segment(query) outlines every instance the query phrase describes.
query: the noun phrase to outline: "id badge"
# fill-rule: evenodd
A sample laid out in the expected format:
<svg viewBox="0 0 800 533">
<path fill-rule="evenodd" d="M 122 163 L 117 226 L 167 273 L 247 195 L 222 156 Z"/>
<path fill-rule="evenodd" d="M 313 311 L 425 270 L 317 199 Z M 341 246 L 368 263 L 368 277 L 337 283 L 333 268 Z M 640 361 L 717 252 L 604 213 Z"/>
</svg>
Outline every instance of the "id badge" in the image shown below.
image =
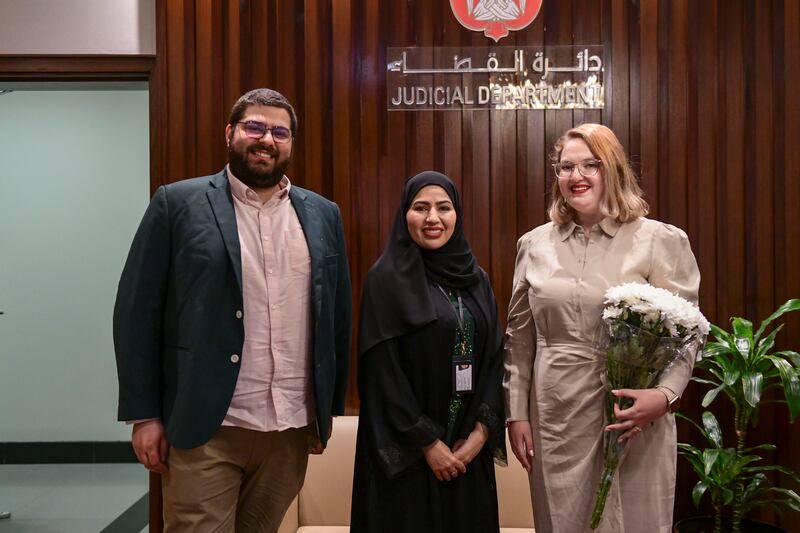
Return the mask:
<svg viewBox="0 0 800 533">
<path fill-rule="evenodd" d="M 453 375 L 454 393 L 461 394 L 472 393 L 474 390 L 474 359 L 468 359 L 453 361 Z"/>
</svg>

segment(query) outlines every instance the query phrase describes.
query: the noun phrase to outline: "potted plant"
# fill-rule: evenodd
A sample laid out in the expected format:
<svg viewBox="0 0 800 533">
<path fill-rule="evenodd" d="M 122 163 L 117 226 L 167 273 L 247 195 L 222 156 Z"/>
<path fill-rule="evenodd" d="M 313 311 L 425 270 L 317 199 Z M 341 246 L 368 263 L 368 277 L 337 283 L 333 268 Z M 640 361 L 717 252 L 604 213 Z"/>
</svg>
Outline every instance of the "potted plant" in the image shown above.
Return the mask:
<svg viewBox="0 0 800 533">
<path fill-rule="evenodd" d="M 800 354 L 794 351 L 773 351 L 776 335 L 783 328 L 781 324 L 765 335 L 768 326 L 785 313 L 800 310 L 800 299 L 790 299 L 764 320 L 755 332 L 750 321 L 737 317 L 731 318 L 732 332 L 713 325 L 710 330 L 715 340 L 707 343 L 703 356 L 695 365 L 704 377 L 693 377 L 692 380 L 711 387 L 702 400 L 703 407 L 708 407 L 723 392 L 734 406 L 733 428 L 736 436 L 736 446 L 725 448 L 722 441 L 722 432 L 717 418 L 708 410 L 702 414 L 702 426 L 690 421 L 702 434 L 709 446 L 702 450 L 687 444 L 679 444 L 679 453 L 688 459 L 700 479 L 693 489 L 693 502 L 698 505 L 703 495 L 708 493 L 715 511 L 714 532 L 728 531 L 724 526 L 723 512 L 726 507 L 731 507 L 730 530 L 734 533 L 753 531 L 781 531 L 776 529 L 743 527 L 743 519 L 750 509 L 760 506 L 788 507 L 800 512 L 800 497 L 794 490 L 769 485 L 766 473 L 778 472 L 800 482 L 800 478 L 793 472 L 783 466 L 763 464 L 763 458 L 754 452 L 762 450 L 775 450 L 775 445 L 765 444 L 747 448 L 748 428 L 757 424 L 763 391 L 774 388 L 781 391 L 779 402 L 787 404 L 791 423 L 800 412 Z M 695 518 L 677 523 L 675 530 L 681 533 L 700 532 L 694 525 Z"/>
</svg>

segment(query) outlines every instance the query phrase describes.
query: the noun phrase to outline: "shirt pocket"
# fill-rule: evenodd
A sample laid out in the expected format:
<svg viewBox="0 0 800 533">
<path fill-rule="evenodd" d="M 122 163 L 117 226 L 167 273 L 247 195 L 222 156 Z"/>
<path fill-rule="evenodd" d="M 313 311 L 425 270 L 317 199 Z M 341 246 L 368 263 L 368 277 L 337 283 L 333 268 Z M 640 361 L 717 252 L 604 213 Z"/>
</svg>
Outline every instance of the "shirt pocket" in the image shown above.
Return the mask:
<svg viewBox="0 0 800 533">
<path fill-rule="evenodd" d="M 287 242 L 287 247 L 290 273 L 295 276 L 308 276 L 311 270 L 309 253 L 305 235 L 299 223 L 290 224 Z"/>
</svg>

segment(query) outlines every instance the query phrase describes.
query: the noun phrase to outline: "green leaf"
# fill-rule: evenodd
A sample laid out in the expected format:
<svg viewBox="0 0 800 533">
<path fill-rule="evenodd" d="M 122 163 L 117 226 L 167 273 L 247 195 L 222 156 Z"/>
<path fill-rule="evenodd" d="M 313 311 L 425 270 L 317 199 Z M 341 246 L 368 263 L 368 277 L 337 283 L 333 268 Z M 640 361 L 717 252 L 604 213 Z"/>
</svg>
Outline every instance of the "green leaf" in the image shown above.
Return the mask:
<svg viewBox="0 0 800 533">
<path fill-rule="evenodd" d="M 689 444 L 685 443 L 677 443 L 677 447 L 680 453 L 686 455 L 693 455 L 700 456 L 701 454 L 699 449 Z"/>
<path fill-rule="evenodd" d="M 743 453 L 749 453 L 753 451 L 759 450 L 763 450 L 772 451 L 776 450 L 778 448 L 774 444 L 770 444 L 762 444 L 748 448 L 744 448 Z"/>
<path fill-rule="evenodd" d="M 756 466 L 744 467 L 741 471 L 751 474 L 757 474 L 767 472 L 779 472 L 790 477 L 796 481 L 800 481 L 797 475 L 793 471 L 788 468 L 784 467 L 780 465 L 765 465 L 761 466 Z"/>
<path fill-rule="evenodd" d="M 715 416 L 709 410 L 702 413 L 702 421 L 704 429 L 705 429 L 704 434 L 708 440 L 714 444 L 718 448 L 722 448 L 722 436 L 720 426 Z"/>
<path fill-rule="evenodd" d="M 784 494 L 789 498 L 782 502 L 795 510 L 800 510 L 800 497 L 794 490 L 777 487 L 770 487 L 770 490 L 776 492 Z"/>
<path fill-rule="evenodd" d="M 781 351 L 773 354 L 773 355 L 782 357 L 791 361 L 795 368 L 800 369 L 800 353 L 793 351 Z"/>
<path fill-rule="evenodd" d="M 734 336 L 742 337 L 743 336 L 752 338 L 752 322 L 747 319 L 739 317 L 731 317 L 731 324 L 732 322 Z"/>
<path fill-rule="evenodd" d="M 710 330 L 711 332 L 717 340 L 717 343 L 721 345 L 725 345 L 728 349 L 732 349 L 733 339 L 731 335 L 726 331 L 718 326 L 710 323 Z M 708 344 L 714 344 L 713 342 Z"/>
<path fill-rule="evenodd" d="M 714 342 L 708 342 L 705 346 L 703 352 L 703 358 L 698 363 L 699 368 L 703 368 L 705 362 L 719 355 L 729 354 L 734 352 L 736 348 L 732 348 L 728 343 Z"/>
<path fill-rule="evenodd" d="M 703 456 L 704 472 L 707 477 L 709 475 L 720 453 L 720 450 L 712 448 L 713 449 L 707 449 L 703 451 Z"/>
<path fill-rule="evenodd" d="M 733 331 L 734 341 L 738 338 L 745 338 L 751 341 L 752 346 L 753 332 L 752 323 L 747 319 L 739 317 L 731 317 L 731 322 Z M 738 345 L 737 349 L 742 349 Z"/>
<path fill-rule="evenodd" d="M 752 407 L 757 407 L 760 400 L 763 383 L 763 375 L 758 372 L 749 372 L 742 375 L 742 381 L 744 397 L 745 401 Z"/>
<path fill-rule="evenodd" d="M 700 501 L 703 494 L 707 491 L 708 485 L 704 481 L 700 480 L 694 487 L 692 491 L 692 499 L 694 504 L 696 508 L 699 508 Z"/>
<path fill-rule="evenodd" d="M 800 411 L 800 380 L 791 364 L 784 359 L 771 354 L 771 356 L 765 356 L 775 367 L 779 372 L 790 414 L 790 422 L 793 422 Z"/>
<path fill-rule="evenodd" d="M 714 387 L 719 386 L 719 383 L 717 382 L 693 376 L 689 380 L 699 383 L 709 385 Z"/>
<path fill-rule="evenodd" d="M 708 391 L 704 396 L 701 404 L 704 408 L 709 406 L 720 392 L 725 388 L 726 384 L 723 383 L 713 389 Z"/>
<path fill-rule="evenodd" d="M 769 352 L 773 347 L 775 343 L 775 338 L 779 331 L 783 328 L 783 323 L 776 328 L 766 337 L 759 342 L 757 348 L 757 354 L 761 356 Z"/>
<path fill-rule="evenodd" d="M 800 299 L 790 299 L 782 305 L 766 319 L 761 324 L 755 335 L 755 338 L 759 338 L 763 333 L 768 325 L 777 318 L 788 312 L 800 310 Z"/>
<path fill-rule="evenodd" d="M 730 489 L 724 487 L 722 488 L 723 500 L 723 505 L 727 506 L 731 504 L 733 500 L 734 494 L 734 492 Z"/>
<path fill-rule="evenodd" d="M 723 375 L 724 379 L 724 384 L 729 387 L 734 386 L 739 379 L 741 375 L 741 371 L 735 369 L 730 370 L 726 370 Z"/>
<path fill-rule="evenodd" d="M 766 481 L 766 476 L 760 473 L 753 476 L 748 483 L 747 481 L 743 497 L 743 501 L 752 501 L 757 495 L 760 492 L 759 489 L 762 483 Z"/>
<path fill-rule="evenodd" d="M 704 433 L 704 430 L 693 420 L 687 417 L 678 411 L 675 415 L 676 418 L 683 420 L 689 423 L 693 426 L 702 434 Z M 690 446 L 685 444 L 684 444 L 684 446 Z M 678 446 L 681 446 L 680 442 Z"/>
<path fill-rule="evenodd" d="M 742 472 L 747 471 L 747 468 L 753 468 L 757 469 L 761 467 L 747 467 L 748 464 L 759 461 L 763 459 L 761 456 L 755 455 L 748 455 L 737 458 L 737 469 Z"/>
<path fill-rule="evenodd" d="M 724 368 L 715 361 L 715 366 L 708 366 L 706 369 L 715 377 L 721 382 L 724 382 Z"/>
</svg>

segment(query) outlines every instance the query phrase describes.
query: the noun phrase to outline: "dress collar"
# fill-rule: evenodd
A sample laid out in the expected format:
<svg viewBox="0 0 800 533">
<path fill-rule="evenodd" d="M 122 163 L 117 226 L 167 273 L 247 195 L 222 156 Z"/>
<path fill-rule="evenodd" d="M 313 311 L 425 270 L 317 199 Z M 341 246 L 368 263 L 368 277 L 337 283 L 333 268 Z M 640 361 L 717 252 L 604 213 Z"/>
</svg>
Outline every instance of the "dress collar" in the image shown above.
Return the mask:
<svg viewBox="0 0 800 533">
<path fill-rule="evenodd" d="M 621 226 L 621 223 L 610 217 L 605 217 L 598 225 L 600 228 L 608 237 L 613 238 Z M 579 226 L 573 219 L 565 224 L 557 226 L 560 235 L 560 239 L 563 241 L 570 237 Z"/>
</svg>

